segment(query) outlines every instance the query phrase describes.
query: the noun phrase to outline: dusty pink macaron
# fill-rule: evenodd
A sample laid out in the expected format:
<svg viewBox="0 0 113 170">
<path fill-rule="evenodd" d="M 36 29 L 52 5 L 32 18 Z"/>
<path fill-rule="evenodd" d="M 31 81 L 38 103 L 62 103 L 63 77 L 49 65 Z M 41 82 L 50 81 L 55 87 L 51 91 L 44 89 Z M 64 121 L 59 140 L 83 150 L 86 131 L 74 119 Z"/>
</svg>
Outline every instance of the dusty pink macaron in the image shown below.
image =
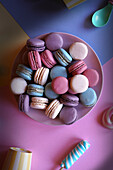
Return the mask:
<svg viewBox="0 0 113 170">
<path fill-rule="evenodd" d="M 31 51 L 29 52 L 28 53 L 28 58 L 29 64 L 32 70 L 38 70 L 36 69 L 41 68 L 42 65 L 40 55 L 38 51 Z"/>
<path fill-rule="evenodd" d="M 57 94 L 63 94 L 67 92 L 69 87 L 68 82 L 68 80 L 64 77 L 58 76 L 60 77 L 57 77 L 52 80 L 52 85 L 51 83 L 53 91 Z"/>
<path fill-rule="evenodd" d="M 60 34 L 56 33 L 50 33 L 46 38 L 45 40 L 47 48 L 52 51 L 54 51 L 60 49 L 63 45 L 63 39 Z"/>
<path fill-rule="evenodd" d="M 41 53 L 41 59 L 43 63 L 46 67 L 51 68 L 56 64 L 57 64 L 54 58 L 53 59 L 53 55 L 51 51 L 47 49 Z"/>
<path fill-rule="evenodd" d="M 86 63 L 82 60 L 80 61 L 75 62 L 69 67 L 68 68 L 69 73 L 73 75 L 78 74 L 80 74 L 84 72 L 87 68 L 87 67 Z"/>
<path fill-rule="evenodd" d="M 89 69 L 85 70 L 86 71 L 82 74 L 84 75 L 88 78 L 89 82 L 89 87 L 93 87 L 96 86 L 99 80 L 99 73 L 94 69 Z"/>
</svg>

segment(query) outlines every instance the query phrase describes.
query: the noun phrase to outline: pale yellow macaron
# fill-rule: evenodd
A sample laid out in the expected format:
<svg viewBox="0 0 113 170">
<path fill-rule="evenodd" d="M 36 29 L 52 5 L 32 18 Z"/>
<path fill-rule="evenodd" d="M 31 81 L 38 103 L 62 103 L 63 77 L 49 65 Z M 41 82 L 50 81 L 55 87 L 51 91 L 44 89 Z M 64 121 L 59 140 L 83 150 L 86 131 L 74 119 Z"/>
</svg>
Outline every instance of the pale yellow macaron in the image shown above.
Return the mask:
<svg viewBox="0 0 113 170">
<path fill-rule="evenodd" d="M 84 43 L 78 42 L 76 42 L 72 44 L 69 49 L 69 52 L 71 56 L 74 60 L 82 60 L 86 58 L 88 53 L 88 49 L 86 45 Z"/>
<path fill-rule="evenodd" d="M 82 75 L 83 74 L 80 74 L 73 76 L 70 81 L 70 88 L 73 92 L 77 93 L 81 93 L 85 92 L 88 88 L 89 84 L 89 82 L 86 76 Z"/>
<path fill-rule="evenodd" d="M 35 73 L 34 78 L 34 82 L 40 85 L 44 85 L 47 81 L 49 73 L 49 69 L 48 68 L 40 67 L 42 68 L 38 68 L 38 69 Z"/>
<path fill-rule="evenodd" d="M 56 99 L 52 101 L 47 108 L 45 112 L 46 116 L 47 116 L 52 119 L 55 119 L 60 112 L 63 106 L 63 104 L 62 104 Z"/>
<path fill-rule="evenodd" d="M 32 97 L 31 100 L 30 107 L 35 109 L 39 109 L 44 110 L 47 108 L 48 101 L 49 102 L 47 98 L 43 97 Z"/>
</svg>

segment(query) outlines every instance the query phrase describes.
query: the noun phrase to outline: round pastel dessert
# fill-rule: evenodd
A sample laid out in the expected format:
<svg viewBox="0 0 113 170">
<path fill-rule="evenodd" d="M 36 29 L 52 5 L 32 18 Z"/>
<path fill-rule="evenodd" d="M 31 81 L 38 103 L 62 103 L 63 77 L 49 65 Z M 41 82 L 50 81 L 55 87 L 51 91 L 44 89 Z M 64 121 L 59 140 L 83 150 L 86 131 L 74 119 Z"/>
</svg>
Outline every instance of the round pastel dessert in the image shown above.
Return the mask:
<svg viewBox="0 0 113 170">
<path fill-rule="evenodd" d="M 53 59 L 53 55 L 51 51 L 47 49 L 41 53 L 41 59 L 43 63 L 46 67 L 51 68 L 56 64 L 57 64 L 54 58 Z"/>
<path fill-rule="evenodd" d="M 56 99 L 54 99 L 49 105 L 46 110 L 45 113 L 45 115 L 52 119 L 55 119 L 57 117 L 63 106 L 63 104 L 62 104 Z"/>
<path fill-rule="evenodd" d="M 87 67 L 86 63 L 82 60 L 80 61 L 78 61 L 74 63 L 69 67 L 68 68 L 69 73 L 73 75 L 78 74 L 80 74 L 84 72 L 87 68 Z"/>
<path fill-rule="evenodd" d="M 36 38 L 30 38 L 32 39 L 28 39 L 26 45 L 29 51 L 30 50 L 36 51 L 37 50 L 39 52 L 41 52 L 45 50 L 45 42 L 43 40 Z"/>
<path fill-rule="evenodd" d="M 41 85 L 33 84 L 29 84 L 27 90 L 27 94 L 34 96 L 43 96 L 44 91 L 44 87 Z"/>
<path fill-rule="evenodd" d="M 88 78 L 89 82 L 89 87 L 93 87 L 96 86 L 99 80 L 99 76 L 98 72 L 94 69 L 86 69 L 88 70 L 84 71 L 83 75 L 84 75 Z"/>
<path fill-rule="evenodd" d="M 32 70 L 36 70 L 41 67 L 42 67 L 42 65 L 40 55 L 38 51 L 29 51 L 28 54 L 28 61 L 30 66 Z"/>
<path fill-rule="evenodd" d="M 88 49 L 86 45 L 84 43 L 80 42 L 76 42 L 72 44 L 69 48 L 69 52 L 71 56 L 74 60 L 82 60 L 86 58 L 88 53 Z"/>
<path fill-rule="evenodd" d="M 67 51 L 62 48 L 59 49 L 53 53 L 55 57 L 60 64 L 64 66 L 66 66 L 70 63 L 72 62 L 72 58 L 68 53 Z"/>
<path fill-rule="evenodd" d="M 104 126 L 110 129 L 113 129 L 113 106 L 111 107 L 110 107 L 104 111 L 102 119 L 102 122 Z"/>
<path fill-rule="evenodd" d="M 51 99 L 55 99 L 59 97 L 59 94 L 56 94 L 53 90 L 51 84 L 51 82 L 50 82 L 46 84 L 45 89 L 45 95 L 48 99 L 53 100 Z"/>
<path fill-rule="evenodd" d="M 60 76 L 67 78 L 67 71 L 65 67 L 63 66 L 58 65 L 56 66 L 55 66 L 51 69 L 50 74 L 51 79 L 53 79 Z"/>
<path fill-rule="evenodd" d="M 54 92 L 58 94 L 63 94 L 67 92 L 69 87 L 68 84 L 68 80 L 64 77 L 58 76 L 60 77 L 56 77 L 56 78 L 52 80 L 52 84 L 51 85 Z"/>
<path fill-rule="evenodd" d="M 83 105 L 87 107 L 91 107 L 95 105 L 97 101 L 97 95 L 94 89 L 90 88 L 87 89 L 87 90 L 79 95 L 80 101 Z"/>
<path fill-rule="evenodd" d="M 33 80 L 32 79 L 33 70 L 29 68 L 22 64 L 20 64 L 17 66 L 16 73 L 17 75 L 25 79 L 31 81 L 29 80 Z"/>
<path fill-rule="evenodd" d="M 18 106 L 19 106 L 19 110 L 25 113 L 28 113 L 29 109 L 29 95 L 25 94 L 21 94 L 19 97 L 19 101 Z"/>
<path fill-rule="evenodd" d="M 48 101 L 49 102 L 47 98 L 43 97 L 32 97 L 31 100 L 30 107 L 35 109 L 39 109 L 44 110 L 47 108 Z"/>
<path fill-rule="evenodd" d="M 12 79 L 11 82 L 11 86 L 10 84 L 11 88 L 11 89 L 13 93 L 18 95 L 21 94 L 25 93 L 25 92 L 27 88 L 27 83 L 24 79 L 19 77 L 16 77 Z"/>
<path fill-rule="evenodd" d="M 85 92 L 88 88 L 89 84 L 89 82 L 86 76 L 85 76 L 81 74 L 76 74 L 78 75 L 73 76 L 70 81 L 70 88 L 73 92 L 77 93 L 81 93 Z"/>
<path fill-rule="evenodd" d="M 63 40 L 61 36 L 62 35 L 60 35 L 56 33 L 50 33 L 46 38 L 45 40 L 47 48 L 52 51 L 54 51 L 62 47 L 63 45 Z"/>
<path fill-rule="evenodd" d="M 79 103 L 79 98 L 77 96 L 70 94 L 64 94 L 60 96 L 60 102 L 65 105 L 68 106 L 73 106 L 73 107 L 78 105 Z"/>
<path fill-rule="evenodd" d="M 75 122 L 77 118 L 77 110 L 73 107 L 63 107 L 63 108 L 60 113 L 59 116 L 60 120 L 65 124 L 67 125 L 71 124 Z"/>
<path fill-rule="evenodd" d="M 49 69 L 47 68 L 42 67 L 38 69 L 35 73 L 34 78 L 34 82 L 40 85 L 44 85 L 47 81 L 49 74 Z"/>
</svg>

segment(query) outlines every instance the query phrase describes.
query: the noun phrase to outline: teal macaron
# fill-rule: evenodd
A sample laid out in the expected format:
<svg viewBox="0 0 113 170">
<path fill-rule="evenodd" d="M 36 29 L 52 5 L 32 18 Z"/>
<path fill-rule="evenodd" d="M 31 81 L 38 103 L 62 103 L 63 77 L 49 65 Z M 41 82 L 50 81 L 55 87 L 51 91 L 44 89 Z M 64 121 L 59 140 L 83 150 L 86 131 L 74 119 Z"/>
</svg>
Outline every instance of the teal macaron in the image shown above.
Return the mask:
<svg viewBox="0 0 113 170">
<path fill-rule="evenodd" d="M 32 80 L 32 78 L 33 70 L 29 68 L 22 64 L 20 64 L 17 66 L 16 73 L 16 74 L 26 80 L 30 80 L 28 81 Z"/>
<path fill-rule="evenodd" d="M 72 57 L 68 54 L 69 53 L 62 48 L 61 48 L 59 49 L 53 53 L 55 57 L 61 65 L 66 66 L 70 63 L 72 62 Z"/>
<path fill-rule="evenodd" d="M 27 90 L 27 94 L 34 96 L 43 96 L 44 91 L 44 87 L 41 85 L 33 84 L 29 84 Z"/>
<path fill-rule="evenodd" d="M 87 89 L 87 90 L 79 95 L 80 101 L 83 105 L 87 107 L 91 107 L 95 105 L 97 101 L 97 95 L 94 89 L 90 88 Z"/>
</svg>

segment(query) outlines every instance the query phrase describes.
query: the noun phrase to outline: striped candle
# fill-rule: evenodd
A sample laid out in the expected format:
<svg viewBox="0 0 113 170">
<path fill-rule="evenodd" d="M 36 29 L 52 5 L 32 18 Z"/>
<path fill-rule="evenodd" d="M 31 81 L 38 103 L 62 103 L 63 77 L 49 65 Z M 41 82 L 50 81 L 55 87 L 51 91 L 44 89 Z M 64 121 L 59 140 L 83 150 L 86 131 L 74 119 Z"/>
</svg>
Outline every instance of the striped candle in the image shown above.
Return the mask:
<svg viewBox="0 0 113 170">
<path fill-rule="evenodd" d="M 83 140 L 69 153 L 63 161 L 62 160 L 60 167 L 61 165 L 61 169 L 65 168 L 68 169 L 73 165 L 75 161 L 79 159 L 84 152 L 90 147 L 90 145 L 87 141 Z"/>
<path fill-rule="evenodd" d="M 67 7 L 68 8 L 70 9 L 79 4 L 85 1 L 86 0 L 63 0 Z"/>
<path fill-rule="evenodd" d="M 32 152 L 30 151 L 19 148 L 14 147 L 10 147 L 10 148 L 7 155 L 3 165 L 2 170 L 30 170 L 31 168 L 31 162 L 32 156 Z"/>
</svg>

